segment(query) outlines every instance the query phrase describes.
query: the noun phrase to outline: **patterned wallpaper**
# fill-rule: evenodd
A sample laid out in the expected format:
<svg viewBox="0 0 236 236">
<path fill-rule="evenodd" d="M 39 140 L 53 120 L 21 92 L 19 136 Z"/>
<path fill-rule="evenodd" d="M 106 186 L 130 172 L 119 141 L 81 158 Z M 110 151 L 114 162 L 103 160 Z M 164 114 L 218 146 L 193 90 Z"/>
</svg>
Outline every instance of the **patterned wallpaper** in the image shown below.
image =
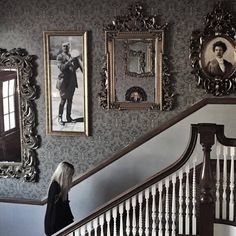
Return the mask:
<svg viewBox="0 0 236 236">
<path fill-rule="evenodd" d="M 40 95 L 36 102 L 38 113 L 38 124 L 37 129 L 42 141 L 41 146 L 37 151 L 39 163 L 40 175 L 39 183 L 26 183 L 21 180 L 7 179 L 0 179 L 0 197 L 17 197 L 33 199 L 41 199 L 46 196 L 49 181 L 56 166 L 60 161 L 65 160 L 72 162 L 75 166 L 77 177 L 92 168 L 125 146 L 131 143 L 142 135 L 166 121 L 206 96 L 204 91 L 196 88 L 194 79 L 190 72 L 190 62 L 188 58 L 190 36 L 192 31 L 198 28 L 202 28 L 204 23 L 204 16 L 213 10 L 214 5 L 219 0 L 147 0 L 143 2 L 149 14 L 158 14 L 163 22 L 169 22 L 169 29 L 165 36 L 165 43 L 166 53 L 169 57 L 173 81 L 175 82 L 175 91 L 178 95 L 175 109 L 171 112 L 145 111 L 106 111 L 99 107 L 97 96 L 100 89 L 100 71 L 105 48 L 103 26 L 111 22 L 114 15 L 122 15 L 133 1 L 129 0 L 124 1 L 118 0 L 91 0 L 87 1 L 77 0 L 26 0 L 22 1 L 14 0 L 0 0 L 0 47 L 9 50 L 16 47 L 26 48 L 30 55 L 37 55 L 37 84 L 40 89 Z M 90 122 L 92 137 L 66 137 L 46 136 L 45 93 L 43 50 L 43 31 L 50 30 L 75 30 L 88 31 L 89 67 L 89 92 L 91 121 Z M 227 8 L 236 11 L 236 0 L 227 2 Z"/>
</svg>

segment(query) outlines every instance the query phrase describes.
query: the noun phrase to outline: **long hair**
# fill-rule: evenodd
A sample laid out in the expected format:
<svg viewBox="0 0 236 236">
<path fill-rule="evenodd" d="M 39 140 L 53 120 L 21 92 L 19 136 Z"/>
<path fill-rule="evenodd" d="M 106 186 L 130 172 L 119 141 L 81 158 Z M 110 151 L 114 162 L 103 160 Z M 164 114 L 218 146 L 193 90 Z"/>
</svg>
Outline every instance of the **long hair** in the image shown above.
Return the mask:
<svg viewBox="0 0 236 236">
<path fill-rule="evenodd" d="M 52 174 L 51 183 L 54 181 L 55 181 L 59 184 L 61 189 L 60 196 L 61 197 L 63 201 L 65 201 L 67 200 L 67 196 L 72 184 L 72 179 L 74 172 L 74 166 L 68 162 L 64 161 L 60 163 L 59 163 L 53 175 Z"/>
</svg>

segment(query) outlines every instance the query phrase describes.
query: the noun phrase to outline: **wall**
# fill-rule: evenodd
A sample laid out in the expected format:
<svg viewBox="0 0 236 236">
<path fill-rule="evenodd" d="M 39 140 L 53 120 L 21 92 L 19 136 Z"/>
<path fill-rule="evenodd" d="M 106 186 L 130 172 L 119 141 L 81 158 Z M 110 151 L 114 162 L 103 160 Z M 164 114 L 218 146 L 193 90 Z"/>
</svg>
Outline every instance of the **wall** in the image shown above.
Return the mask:
<svg viewBox="0 0 236 236">
<path fill-rule="evenodd" d="M 171 112 L 145 111 L 104 111 L 99 107 L 97 95 L 100 90 L 100 73 L 104 52 L 104 38 L 103 25 L 111 22 L 114 15 L 122 15 L 133 1 L 107 0 L 74 1 L 70 0 L 35 0 L 13 1 L 0 0 L 0 47 L 9 50 L 16 47 L 26 48 L 30 55 L 37 55 L 37 84 L 40 89 L 40 95 L 36 102 L 38 114 L 38 124 L 37 129 L 42 141 L 41 146 L 37 151 L 38 155 L 40 174 L 39 183 L 25 183 L 21 180 L 0 179 L 0 197 L 15 197 L 31 199 L 41 199 L 46 196 L 49 180 L 57 164 L 64 159 L 74 163 L 76 170 L 76 177 L 97 165 L 102 161 L 109 158 L 113 153 L 131 143 L 137 138 L 171 118 L 196 102 L 207 96 L 202 89 L 197 89 L 195 81 L 191 73 L 190 62 L 188 58 L 190 36 L 192 31 L 198 28 L 203 28 L 204 18 L 208 12 L 212 12 L 214 4 L 219 0 L 185 0 L 181 1 L 175 0 L 161 0 L 157 1 L 151 0 L 143 1 L 149 14 L 158 14 L 163 22 L 168 22 L 169 26 L 165 39 L 166 54 L 170 59 L 170 67 L 177 97 L 175 109 Z M 43 31 L 50 30 L 75 30 L 88 31 L 89 71 L 89 102 L 91 137 L 64 137 L 46 136 L 46 121 L 45 92 L 43 50 Z M 232 11 L 235 7 L 236 1 L 230 1 L 225 5 Z"/>
<path fill-rule="evenodd" d="M 225 124 L 225 135 L 228 137 L 236 137 L 236 125 L 235 121 L 236 105 L 207 105 L 168 129 L 148 141 L 139 147 L 128 153 L 122 158 L 116 161 L 74 187 L 70 193 L 70 203 L 76 222 L 88 215 L 103 204 L 132 186 L 142 183 L 145 179 L 161 170 L 176 160 L 185 151 L 189 137 L 190 125 L 203 122 L 210 122 L 220 124 Z M 36 206 L 4 203 L 0 203 L 0 234 L 6 236 L 11 236 L 15 235 L 20 236 L 30 235 L 39 236 L 43 236 L 43 226 L 45 210 L 45 206 Z M 203 156 L 200 145 L 198 145 L 194 154 L 199 162 L 201 161 Z M 211 156 L 214 157 L 215 155 L 214 147 Z"/>
<path fill-rule="evenodd" d="M 232 236 L 236 235 L 236 227 L 234 226 L 227 225 L 221 224 L 214 224 L 214 236 L 220 236 L 224 235 L 225 236 Z"/>
</svg>

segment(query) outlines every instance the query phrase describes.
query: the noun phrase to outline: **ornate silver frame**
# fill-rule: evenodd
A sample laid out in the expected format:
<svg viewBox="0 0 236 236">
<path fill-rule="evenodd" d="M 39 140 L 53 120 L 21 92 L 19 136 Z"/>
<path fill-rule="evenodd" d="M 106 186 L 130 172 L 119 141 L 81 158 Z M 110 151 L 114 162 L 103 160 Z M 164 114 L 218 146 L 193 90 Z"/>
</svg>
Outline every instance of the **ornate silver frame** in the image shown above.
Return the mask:
<svg viewBox="0 0 236 236">
<path fill-rule="evenodd" d="M 20 108 L 20 115 L 21 145 L 21 162 L 0 162 L 0 178 L 22 178 L 26 181 L 36 181 L 38 177 L 38 171 L 37 166 L 38 162 L 36 158 L 36 153 L 35 149 L 38 149 L 39 141 L 36 132 L 35 106 L 34 101 L 36 97 L 36 90 L 35 85 L 32 85 L 33 83 L 32 79 L 33 75 L 33 65 L 34 57 L 28 54 L 24 49 L 19 48 L 15 48 L 9 51 L 5 49 L 0 49 L 0 69 L 12 69 L 17 71 L 19 83 L 19 92 L 20 102 L 19 100 Z"/>
<path fill-rule="evenodd" d="M 144 14 L 143 6 L 139 3 L 134 3 L 128 9 L 128 15 L 116 16 L 112 23 L 104 27 L 106 46 L 106 56 L 101 73 L 102 79 L 101 84 L 102 88 L 99 94 L 99 98 L 100 106 L 105 109 L 149 109 L 170 110 L 173 108 L 174 98 L 173 88 L 167 63 L 167 58 L 164 54 L 164 32 L 167 27 L 167 23 L 162 25 L 158 24 L 158 17 L 155 15 L 148 16 Z M 116 86 L 114 54 L 115 42 L 117 40 L 124 40 L 124 42 L 131 39 L 144 40 L 153 40 L 155 47 L 155 54 L 153 59 L 155 62 L 155 84 L 157 85 L 155 89 L 153 101 L 141 102 L 117 101 Z M 131 75 L 134 77 L 138 78 L 141 76 Z"/>
<path fill-rule="evenodd" d="M 215 7 L 212 12 L 207 15 L 204 30 L 197 30 L 193 31 L 191 36 L 190 43 L 190 55 L 191 65 L 193 69 L 192 72 L 194 75 L 197 82 L 197 86 L 203 88 L 207 93 L 211 93 L 215 96 L 221 96 L 230 94 L 231 92 L 235 90 L 236 72 L 236 63 L 234 60 L 233 68 L 231 72 L 224 75 L 213 75 L 208 73 L 206 65 L 207 55 L 209 55 L 209 49 L 215 41 L 222 41 L 232 49 L 230 53 L 233 53 L 236 42 L 235 44 L 236 33 L 232 20 L 232 15 L 222 8 L 222 2 L 219 2 Z"/>
</svg>

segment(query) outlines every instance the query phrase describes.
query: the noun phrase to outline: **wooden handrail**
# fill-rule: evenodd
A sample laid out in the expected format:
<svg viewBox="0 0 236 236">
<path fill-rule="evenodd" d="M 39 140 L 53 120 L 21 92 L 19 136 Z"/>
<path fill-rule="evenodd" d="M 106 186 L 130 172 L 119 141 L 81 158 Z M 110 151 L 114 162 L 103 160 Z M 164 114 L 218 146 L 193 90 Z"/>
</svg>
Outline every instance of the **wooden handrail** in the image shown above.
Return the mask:
<svg viewBox="0 0 236 236">
<path fill-rule="evenodd" d="M 61 236 L 62 236 L 70 233 L 81 226 L 96 218 L 100 215 L 113 208 L 113 207 L 118 205 L 138 193 L 142 190 L 149 187 L 155 183 L 161 180 L 175 172 L 179 169 L 186 163 L 193 152 L 194 149 L 196 144 L 198 134 L 198 130 L 197 127 L 193 126 L 192 125 L 191 130 L 190 137 L 188 145 L 185 151 L 181 157 L 171 165 L 160 172 L 154 175 L 148 179 L 143 183 L 139 185 L 135 186 L 127 191 L 121 194 L 112 200 L 95 211 L 87 217 L 80 221 L 72 225 L 68 228 L 63 229 L 63 230 L 56 234 L 54 235 Z"/>
<path fill-rule="evenodd" d="M 215 221 L 214 216 L 214 198 L 212 190 L 214 189 L 213 181 L 212 177 L 211 164 L 210 156 L 211 148 L 215 143 L 215 135 L 221 137 L 223 142 L 231 141 L 231 145 L 236 139 L 227 138 L 223 135 L 224 133 L 223 126 L 221 125 L 212 124 L 204 123 L 204 124 L 191 125 L 191 136 L 187 147 L 183 155 L 174 163 L 160 172 L 153 176 L 143 183 L 120 195 L 106 204 L 90 215 L 79 222 L 75 223 L 55 234 L 55 235 L 60 236 L 66 235 L 72 232 L 108 211 L 136 195 L 145 189 L 162 180 L 179 170 L 189 159 L 196 145 L 197 138 L 199 132 L 200 136 L 200 144 L 202 144 L 204 156 L 202 166 L 200 181 L 201 194 L 200 195 L 200 209 L 199 228 L 199 232 L 201 236 L 213 236 L 213 225 Z"/>
</svg>

